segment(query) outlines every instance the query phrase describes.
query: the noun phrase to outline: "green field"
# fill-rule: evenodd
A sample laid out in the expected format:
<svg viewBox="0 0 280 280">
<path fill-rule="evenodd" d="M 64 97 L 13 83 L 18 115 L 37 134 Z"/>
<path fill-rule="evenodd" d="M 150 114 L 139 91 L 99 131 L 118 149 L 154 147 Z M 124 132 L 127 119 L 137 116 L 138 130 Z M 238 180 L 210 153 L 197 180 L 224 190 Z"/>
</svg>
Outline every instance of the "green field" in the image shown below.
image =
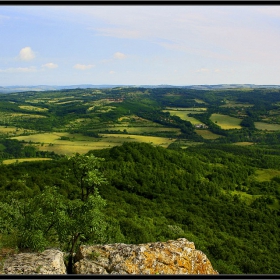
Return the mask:
<svg viewBox="0 0 280 280">
<path fill-rule="evenodd" d="M 226 104 L 222 105 L 221 106 L 221 107 L 226 108 L 233 108 L 238 107 L 245 108 L 254 106 L 253 104 L 239 103 L 237 103 L 233 101 L 226 101 Z"/>
<path fill-rule="evenodd" d="M 165 132 L 172 132 L 177 135 L 180 133 L 180 129 L 176 128 L 171 128 L 163 127 L 157 126 L 159 127 L 139 126 L 121 125 L 115 125 L 112 127 L 107 127 L 103 129 L 96 129 L 93 131 L 97 131 L 104 132 L 105 130 L 110 131 L 122 131 L 126 130 L 128 134 L 141 134 L 146 133 Z"/>
<path fill-rule="evenodd" d="M 101 135 L 103 139 L 107 139 L 113 142 L 119 143 L 128 142 L 143 142 L 152 144 L 158 146 L 167 147 L 177 139 L 174 139 L 163 137 L 148 136 L 138 135 L 118 134 L 113 135 L 111 134 L 101 134 Z"/>
<path fill-rule="evenodd" d="M 233 145 L 245 146 L 249 146 L 255 144 L 252 142 L 235 142 L 237 143 L 233 143 Z"/>
<path fill-rule="evenodd" d="M 21 105 L 20 107 L 19 105 L 19 108 L 27 110 L 33 111 L 44 112 L 49 110 L 46 108 L 37 107 L 28 105 L 28 106 Z"/>
<path fill-rule="evenodd" d="M 216 134 L 215 134 L 208 130 L 196 129 L 195 132 L 199 135 L 203 137 L 205 139 L 216 139 L 222 137 L 223 137 L 223 136 Z"/>
<path fill-rule="evenodd" d="M 230 192 L 232 195 L 236 195 L 240 196 L 240 198 L 248 204 L 251 204 L 253 200 L 262 196 L 263 195 L 254 195 L 248 194 L 245 192 L 235 190 Z"/>
<path fill-rule="evenodd" d="M 212 114 L 210 118 L 210 120 L 220 126 L 221 128 L 226 130 L 231 129 L 239 129 L 241 128 L 240 124 L 242 120 L 237 118 L 231 117 L 227 115 L 219 114 Z"/>
<path fill-rule="evenodd" d="M 270 181 L 273 177 L 280 176 L 280 170 L 272 169 L 260 169 L 256 170 L 256 179 L 261 182 L 266 181 Z"/>
<path fill-rule="evenodd" d="M 200 123 L 202 122 L 192 117 L 189 117 L 188 114 L 196 112 L 197 113 L 199 113 L 199 111 L 195 110 L 197 111 L 185 110 L 163 110 L 163 112 L 169 112 L 171 116 L 177 116 L 181 118 L 183 120 L 189 121 L 190 122 L 194 125 L 198 124 L 202 124 Z"/>
<path fill-rule="evenodd" d="M 275 131 L 280 130 L 280 125 L 278 124 L 271 124 L 263 122 L 256 122 L 254 123 L 256 128 L 260 130 L 264 130 Z"/>
<path fill-rule="evenodd" d="M 164 137 L 147 136 L 132 134 L 100 134 L 101 138 L 96 138 L 88 136 L 84 136 L 81 134 L 72 134 L 64 132 L 58 133 L 57 131 L 52 133 L 43 133 L 30 135 L 26 136 L 22 136 L 12 137 L 12 139 L 16 139 L 20 141 L 30 142 L 33 143 L 37 143 L 36 147 L 41 151 L 47 151 L 54 152 L 58 154 L 62 154 L 71 155 L 77 152 L 83 154 L 91 150 L 108 148 L 120 145 L 125 142 L 143 142 L 152 144 L 157 146 L 168 147 L 171 143 L 175 141 L 176 139 Z M 60 140 L 62 136 L 69 137 L 69 140 Z"/>
<path fill-rule="evenodd" d="M 51 158 L 20 158 L 16 159 L 11 159 L 3 160 L 3 164 L 7 164 L 18 163 L 24 162 L 37 161 L 52 160 Z"/>
</svg>

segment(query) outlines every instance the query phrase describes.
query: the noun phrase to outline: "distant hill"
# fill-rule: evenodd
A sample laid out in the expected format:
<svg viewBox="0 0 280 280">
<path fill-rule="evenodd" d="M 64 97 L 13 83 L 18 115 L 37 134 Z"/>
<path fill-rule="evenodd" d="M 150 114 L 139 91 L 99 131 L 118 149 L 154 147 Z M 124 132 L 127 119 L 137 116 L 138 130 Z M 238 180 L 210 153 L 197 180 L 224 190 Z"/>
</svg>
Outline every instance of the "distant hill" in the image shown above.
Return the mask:
<svg viewBox="0 0 280 280">
<path fill-rule="evenodd" d="M 280 85 L 266 85 L 244 84 L 229 84 L 207 85 L 188 85 L 184 86 L 166 85 L 101 85 L 83 84 L 78 85 L 67 85 L 63 86 L 47 85 L 25 86 L 5 86 L 7 87 L 0 86 L 0 93 L 11 93 L 16 92 L 35 91 L 39 91 L 60 90 L 64 89 L 87 88 L 98 88 L 102 89 L 106 88 L 125 87 L 130 87 L 153 88 L 179 88 L 198 89 L 202 90 L 221 89 L 245 88 L 280 88 Z"/>
</svg>

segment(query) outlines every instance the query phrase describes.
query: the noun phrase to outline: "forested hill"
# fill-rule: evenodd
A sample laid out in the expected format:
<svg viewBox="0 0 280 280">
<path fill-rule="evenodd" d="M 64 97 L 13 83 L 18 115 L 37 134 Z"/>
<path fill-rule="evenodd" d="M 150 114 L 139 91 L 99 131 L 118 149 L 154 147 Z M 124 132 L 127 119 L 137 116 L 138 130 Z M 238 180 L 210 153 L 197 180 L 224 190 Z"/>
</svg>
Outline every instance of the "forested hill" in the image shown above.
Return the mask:
<svg viewBox="0 0 280 280">
<path fill-rule="evenodd" d="M 209 258 L 214 268 L 221 274 L 251 273 L 255 274 L 280 273 L 280 256 L 279 252 L 280 222 L 279 202 L 280 196 L 280 176 L 275 170 L 272 176 L 263 180 L 260 176 L 271 171 L 276 162 L 280 163 L 280 154 L 278 150 L 253 147 L 242 147 L 217 144 L 210 145 L 203 144 L 183 150 L 166 149 L 148 144 L 131 142 L 114 148 L 92 151 L 88 153 L 100 158 L 104 158 L 100 166 L 100 172 L 108 179 L 108 184 L 101 184 L 98 188 L 101 196 L 108 203 L 104 210 L 108 221 L 118 231 L 108 230 L 109 242 L 144 243 L 180 238 L 184 237 L 196 243 L 196 248 L 203 251 Z M 18 205 L 28 197 L 36 196 L 48 186 L 56 186 L 60 195 L 72 201 L 79 197 L 80 191 L 75 181 L 74 173 L 69 172 L 71 168 L 70 162 L 63 157 L 52 161 L 34 162 L 0 166 L 1 172 L 1 202 L 18 201 Z M 56 238 L 44 233 L 43 237 L 54 246 Z M 2 227 L 2 235 L 5 236 L 5 232 Z M 6 240 L 13 243 L 6 235 Z"/>
</svg>

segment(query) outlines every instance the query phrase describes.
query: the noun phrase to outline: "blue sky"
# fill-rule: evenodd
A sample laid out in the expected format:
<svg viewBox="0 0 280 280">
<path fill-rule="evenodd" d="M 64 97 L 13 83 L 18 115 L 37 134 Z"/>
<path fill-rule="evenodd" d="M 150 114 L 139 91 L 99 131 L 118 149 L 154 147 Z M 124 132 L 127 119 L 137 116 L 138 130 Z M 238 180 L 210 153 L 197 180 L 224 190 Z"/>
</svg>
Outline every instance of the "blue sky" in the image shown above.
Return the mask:
<svg viewBox="0 0 280 280">
<path fill-rule="evenodd" d="M 23 85 L 64 85 L 87 84 L 158 85 L 162 84 L 181 85 L 214 84 L 280 84 L 280 5 L 270 6 L 261 5 L 251 6 L 206 6 L 185 5 L 175 6 L 154 5 L 96 6 L 92 5 L 38 6 L 0 5 L 0 86 Z"/>
</svg>

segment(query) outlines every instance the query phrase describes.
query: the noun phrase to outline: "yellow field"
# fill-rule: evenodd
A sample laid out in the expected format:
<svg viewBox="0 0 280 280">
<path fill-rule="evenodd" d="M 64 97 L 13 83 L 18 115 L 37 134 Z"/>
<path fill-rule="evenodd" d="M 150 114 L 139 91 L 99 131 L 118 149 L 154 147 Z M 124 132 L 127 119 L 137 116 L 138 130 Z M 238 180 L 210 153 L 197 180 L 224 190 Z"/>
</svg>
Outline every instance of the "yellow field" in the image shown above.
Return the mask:
<svg viewBox="0 0 280 280">
<path fill-rule="evenodd" d="M 241 128 L 240 124 L 242 120 L 237 118 L 231 117 L 227 115 L 217 114 L 212 114 L 210 118 L 210 120 L 218 125 L 223 129 L 227 130 L 228 129 L 239 129 Z"/>
<path fill-rule="evenodd" d="M 53 160 L 50 158 L 21 158 L 17 159 L 11 159 L 3 160 L 3 164 L 21 163 L 22 162 L 38 161 L 49 160 Z"/>
<path fill-rule="evenodd" d="M 82 143 L 72 142 L 67 142 L 71 144 L 59 144 L 57 143 L 52 146 L 46 145 L 42 146 L 38 144 L 38 150 L 43 151 L 48 151 L 58 153 L 56 154 L 68 155 L 70 156 L 76 153 L 84 154 L 91 150 L 100 149 L 110 148 L 114 146 L 118 146 L 122 144 L 121 142 L 119 143 L 114 143 L 107 141 L 101 141 L 99 142 L 86 142 Z"/>
<path fill-rule="evenodd" d="M 39 133 L 41 134 L 36 134 L 25 136 L 20 136 L 10 138 L 12 139 L 16 139 L 20 141 L 23 141 L 21 140 L 28 142 L 30 141 L 36 143 L 52 143 L 55 141 L 59 140 L 61 136 L 67 136 L 68 133 Z"/>
<path fill-rule="evenodd" d="M 86 136 L 79 134 L 60 133 L 46 133 L 36 134 L 25 136 L 20 136 L 10 138 L 12 139 L 16 139 L 20 141 L 24 140 L 26 142 L 30 141 L 34 143 L 39 143 L 35 146 L 41 151 L 52 151 L 56 153 L 61 154 L 71 155 L 77 152 L 81 154 L 85 153 L 91 150 L 109 148 L 115 146 L 120 145 L 125 142 L 134 142 L 132 141 L 150 143 L 157 146 L 158 145 L 164 147 L 166 147 L 176 140 L 176 139 L 161 137 L 143 136 L 139 135 L 119 134 L 100 134 L 101 138 L 97 138 Z M 60 140 L 62 136 L 69 137 L 71 140 Z"/>
<path fill-rule="evenodd" d="M 256 122 L 254 123 L 256 128 L 260 130 L 264 130 L 275 131 L 280 130 L 280 125 L 278 124 L 272 124 L 261 122 Z"/>
<path fill-rule="evenodd" d="M 199 124 L 202 122 L 192 117 L 190 117 L 187 115 L 193 112 L 189 110 L 163 110 L 163 112 L 169 112 L 171 116 L 177 116 L 181 118 L 183 120 L 189 121 L 190 122 L 194 125 Z"/>
<path fill-rule="evenodd" d="M 176 139 L 167 138 L 163 137 L 147 136 L 138 135 L 118 134 L 113 134 L 115 135 L 109 134 L 99 134 L 103 137 L 110 139 L 110 141 L 115 142 L 142 142 L 149 143 L 154 145 L 158 145 L 164 147 L 166 147 L 176 140 Z"/>
<path fill-rule="evenodd" d="M 8 134 L 19 135 L 24 133 L 25 132 L 30 132 L 30 133 L 34 132 L 34 131 L 26 129 L 21 129 L 11 126 L 0 126 L 0 134 Z"/>
<path fill-rule="evenodd" d="M 49 111 L 48 110 L 47 108 L 43 108 L 32 106 L 28 105 L 30 106 L 26 106 L 23 105 L 19 106 L 19 108 L 29 110 L 41 112 Z"/>
<path fill-rule="evenodd" d="M 115 131 L 113 130 L 119 131 L 117 130 L 123 131 L 125 128 L 129 135 L 130 134 L 140 134 L 154 132 L 172 132 L 176 134 L 180 134 L 180 129 L 178 128 L 157 127 L 143 126 L 139 126 L 135 127 L 135 126 L 132 127 L 126 124 L 127 125 L 123 125 L 105 128 L 106 130 L 111 131 Z M 96 129 L 97 131 L 99 130 L 97 129 Z"/>
<path fill-rule="evenodd" d="M 200 135 L 205 139 L 216 139 L 221 137 L 225 137 L 217 134 L 215 134 L 208 130 L 203 130 L 205 129 L 201 130 L 198 129 L 194 131 L 199 135 Z"/>
</svg>

